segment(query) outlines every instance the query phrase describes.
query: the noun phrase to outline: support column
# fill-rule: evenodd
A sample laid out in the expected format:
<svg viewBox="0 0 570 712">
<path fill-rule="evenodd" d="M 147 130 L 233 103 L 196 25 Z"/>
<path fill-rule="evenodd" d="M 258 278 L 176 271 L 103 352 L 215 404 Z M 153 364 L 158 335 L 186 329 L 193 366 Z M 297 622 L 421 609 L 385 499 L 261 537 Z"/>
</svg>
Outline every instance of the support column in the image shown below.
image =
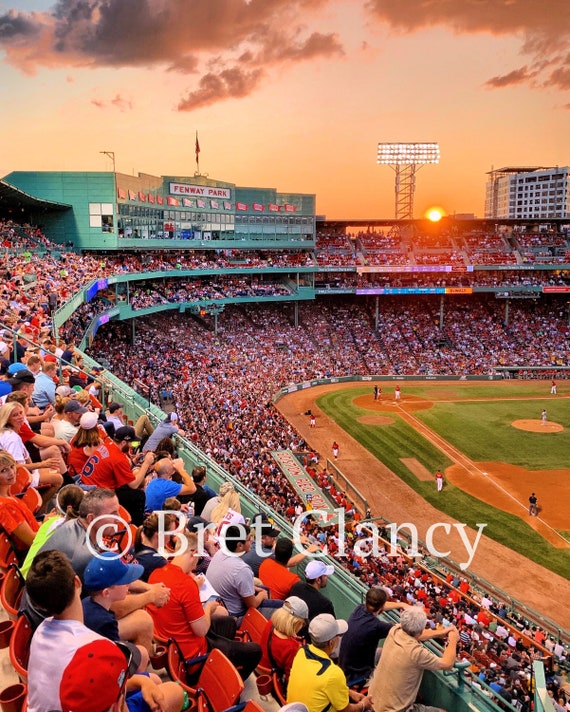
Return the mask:
<svg viewBox="0 0 570 712">
<path fill-rule="evenodd" d="M 376 295 L 375 300 L 375 330 L 378 331 L 379 327 L 379 297 L 380 296 Z"/>
<path fill-rule="evenodd" d="M 441 332 L 443 330 L 444 322 L 444 295 L 441 295 L 440 300 L 440 307 L 439 324 L 439 328 Z"/>
<path fill-rule="evenodd" d="M 294 307 L 294 326 L 298 328 L 299 322 L 299 302 L 295 300 Z"/>
</svg>

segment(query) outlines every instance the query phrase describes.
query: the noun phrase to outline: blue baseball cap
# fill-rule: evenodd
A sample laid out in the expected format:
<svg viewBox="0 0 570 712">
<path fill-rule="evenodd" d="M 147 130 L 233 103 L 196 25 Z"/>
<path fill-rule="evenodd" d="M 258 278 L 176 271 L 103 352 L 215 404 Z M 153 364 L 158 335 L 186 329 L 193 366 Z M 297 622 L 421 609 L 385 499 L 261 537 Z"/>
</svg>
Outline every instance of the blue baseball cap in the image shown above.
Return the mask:
<svg viewBox="0 0 570 712">
<path fill-rule="evenodd" d="M 8 372 L 11 376 L 12 375 L 16 374 L 18 371 L 23 370 L 27 370 L 27 369 L 26 365 L 20 362 L 15 362 L 17 363 L 11 363 L 9 367 L 8 368 Z"/>
<path fill-rule="evenodd" d="M 129 584 L 137 580 L 142 576 L 144 569 L 142 565 L 138 564 L 125 564 L 121 559 L 117 557 L 116 553 L 107 551 L 99 554 L 93 557 L 85 569 L 84 574 L 84 582 L 85 588 L 89 591 L 100 591 L 111 586 Z"/>
</svg>

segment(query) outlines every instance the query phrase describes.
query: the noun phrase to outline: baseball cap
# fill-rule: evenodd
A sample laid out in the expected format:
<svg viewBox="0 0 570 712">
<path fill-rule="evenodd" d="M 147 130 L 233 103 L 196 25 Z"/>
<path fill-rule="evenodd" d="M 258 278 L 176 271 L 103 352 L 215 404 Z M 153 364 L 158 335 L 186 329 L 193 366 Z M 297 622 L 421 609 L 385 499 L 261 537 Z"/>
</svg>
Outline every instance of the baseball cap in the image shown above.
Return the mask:
<svg viewBox="0 0 570 712">
<path fill-rule="evenodd" d="M 113 705 L 118 699 L 127 677 L 130 653 L 128 649 L 107 639 L 103 638 L 91 642 L 77 649 L 64 671 L 60 683 L 59 694 L 62 712 L 103 712 Z"/>
<path fill-rule="evenodd" d="M 314 560 L 310 561 L 305 570 L 305 575 L 306 579 L 313 580 L 325 575 L 329 576 L 334 573 L 334 566 L 330 565 L 325 565 L 322 561 Z"/>
<path fill-rule="evenodd" d="M 88 411 L 81 416 L 80 421 L 80 427 L 86 430 L 89 430 L 97 427 L 98 421 L 98 416 L 96 412 Z"/>
<path fill-rule="evenodd" d="M 35 378 L 32 372 L 25 368 L 19 370 L 8 379 L 8 382 L 12 385 L 19 385 L 23 383 L 34 384 L 35 382 Z"/>
<path fill-rule="evenodd" d="M 286 598 L 283 605 L 291 614 L 297 617 L 302 619 L 307 620 L 309 616 L 309 612 L 308 607 L 306 602 L 300 598 L 296 596 L 291 596 Z"/>
<path fill-rule="evenodd" d="M 13 375 L 11 376 L 15 375 L 18 371 L 24 370 L 28 370 L 25 364 L 24 364 L 20 362 L 15 362 L 17 363 L 11 363 L 9 367 L 8 368 L 8 374 Z"/>
<path fill-rule="evenodd" d="M 85 569 L 83 579 L 86 590 L 91 591 L 100 591 L 111 586 L 129 584 L 139 579 L 144 572 L 143 566 L 139 564 L 126 564 L 113 552 L 103 552 L 93 557 Z"/>
<path fill-rule="evenodd" d="M 118 442 L 125 441 L 129 442 L 137 440 L 135 430 L 132 426 L 123 426 L 118 428 L 115 432 L 114 439 Z"/>
<path fill-rule="evenodd" d="M 348 626 L 346 621 L 341 619 L 336 619 L 332 614 L 319 614 L 309 623 L 309 634 L 313 642 L 319 644 L 325 643 L 331 640 L 337 636 L 346 633 Z"/>
<path fill-rule="evenodd" d="M 209 521 L 199 516 L 191 516 L 187 518 L 186 528 L 191 532 L 196 533 L 202 528 L 208 527 Z"/>
<path fill-rule="evenodd" d="M 281 531 L 274 527 L 272 522 L 264 512 L 260 512 L 253 517 L 251 525 L 252 529 L 260 529 L 262 535 L 273 537 L 278 537 Z"/>
<path fill-rule="evenodd" d="M 56 394 L 62 397 L 66 397 L 70 396 L 71 392 L 71 388 L 67 385 L 61 385 L 56 388 Z"/>
<path fill-rule="evenodd" d="M 64 413 L 73 413 L 71 412 L 83 414 L 87 412 L 87 409 L 80 404 L 78 400 L 72 399 L 65 404 L 64 409 Z"/>
</svg>

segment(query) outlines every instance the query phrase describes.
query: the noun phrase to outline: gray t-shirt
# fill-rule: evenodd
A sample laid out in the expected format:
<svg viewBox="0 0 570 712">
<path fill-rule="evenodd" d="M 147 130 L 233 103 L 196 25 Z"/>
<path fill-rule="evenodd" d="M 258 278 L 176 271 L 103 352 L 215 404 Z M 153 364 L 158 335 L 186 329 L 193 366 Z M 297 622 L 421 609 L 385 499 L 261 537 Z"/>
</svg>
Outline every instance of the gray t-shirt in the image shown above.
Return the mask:
<svg viewBox="0 0 570 712">
<path fill-rule="evenodd" d="M 43 544 L 38 553 L 45 551 L 57 550 L 63 552 L 68 558 L 74 570 L 83 582 L 84 570 L 94 554 L 87 545 L 87 534 L 86 530 L 79 520 L 75 519 L 64 523 L 58 527 L 50 538 Z"/>
<path fill-rule="evenodd" d="M 230 614 L 234 616 L 240 616 L 244 614 L 246 609 L 242 599 L 249 596 L 255 595 L 255 590 L 252 570 L 239 556 L 226 554 L 223 550 L 218 550 L 212 559 L 206 573 L 207 578 L 222 599 Z"/>
</svg>

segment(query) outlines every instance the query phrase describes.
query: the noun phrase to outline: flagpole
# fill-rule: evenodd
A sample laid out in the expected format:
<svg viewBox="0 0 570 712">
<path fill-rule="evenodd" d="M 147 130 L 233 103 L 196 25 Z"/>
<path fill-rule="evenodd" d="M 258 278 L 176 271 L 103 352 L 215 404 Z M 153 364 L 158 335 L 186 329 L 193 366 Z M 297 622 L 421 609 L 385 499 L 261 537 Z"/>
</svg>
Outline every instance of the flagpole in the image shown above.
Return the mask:
<svg viewBox="0 0 570 712">
<path fill-rule="evenodd" d="M 197 169 L 197 175 L 200 175 L 199 160 L 200 148 L 197 129 L 196 131 L 195 142 L 195 153 Z"/>
</svg>

